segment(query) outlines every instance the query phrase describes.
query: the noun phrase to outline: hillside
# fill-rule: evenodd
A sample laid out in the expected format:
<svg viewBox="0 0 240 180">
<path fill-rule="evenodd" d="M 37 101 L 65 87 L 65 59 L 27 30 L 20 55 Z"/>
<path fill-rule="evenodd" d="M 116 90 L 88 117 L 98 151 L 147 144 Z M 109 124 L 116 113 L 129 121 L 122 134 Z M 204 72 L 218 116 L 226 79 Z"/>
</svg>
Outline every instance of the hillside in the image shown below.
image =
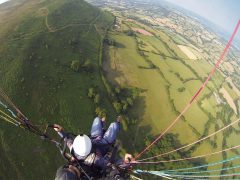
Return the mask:
<svg viewBox="0 0 240 180">
<path fill-rule="evenodd" d="M 112 121 L 115 116 L 114 110 L 106 97 L 106 93 L 101 79 L 99 66 L 100 52 L 102 39 L 107 29 L 113 22 L 113 16 L 81 0 L 17 0 L 10 1 L 0 6 L 0 85 L 5 91 L 27 116 L 32 121 L 37 124 L 58 123 L 64 126 L 64 128 L 75 133 L 82 132 L 89 133 L 92 120 L 96 114 L 94 110 L 99 109 L 102 111 L 106 110 L 109 121 Z M 44 142 L 37 137 L 19 128 L 14 127 L 1 121 L 0 128 L 0 179 L 53 179 L 57 168 L 64 163 L 57 149 L 50 143 Z M 91 87 L 99 98 L 92 99 L 88 97 L 88 92 Z"/>
</svg>

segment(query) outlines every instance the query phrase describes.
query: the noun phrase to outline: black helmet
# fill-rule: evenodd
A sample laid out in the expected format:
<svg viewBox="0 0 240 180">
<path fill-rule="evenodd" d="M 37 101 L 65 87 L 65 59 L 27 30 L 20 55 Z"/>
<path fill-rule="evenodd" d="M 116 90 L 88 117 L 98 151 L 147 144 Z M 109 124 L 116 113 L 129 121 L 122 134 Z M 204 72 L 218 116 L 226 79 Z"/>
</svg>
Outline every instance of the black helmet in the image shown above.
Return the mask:
<svg viewBox="0 0 240 180">
<path fill-rule="evenodd" d="M 68 167 L 64 166 L 63 166 L 61 167 L 57 170 L 57 171 L 56 175 L 55 180 L 79 180 L 78 175 L 73 172 L 70 171 Z"/>
</svg>

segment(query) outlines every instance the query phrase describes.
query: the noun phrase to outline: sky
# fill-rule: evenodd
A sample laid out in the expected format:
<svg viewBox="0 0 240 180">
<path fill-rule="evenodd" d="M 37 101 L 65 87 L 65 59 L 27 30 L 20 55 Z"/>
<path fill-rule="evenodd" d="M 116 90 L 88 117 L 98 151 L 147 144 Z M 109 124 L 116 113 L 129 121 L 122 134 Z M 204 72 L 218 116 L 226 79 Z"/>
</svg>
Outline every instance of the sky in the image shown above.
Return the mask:
<svg viewBox="0 0 240 180">
<path fill-rule="evenodd" d="M 1 4 L 5 2 L 9 0 L 0 0 L 0 4 Z"/>
<path fill-rule="evenodd" d="M 172 3 L 185 8 L 194 12 L 220 26 L 225 30 L 226 30 L 230 33 L 233 33 L 232 32 L 240 18 L 240 0 L 165 0 Z"/>
</svg>

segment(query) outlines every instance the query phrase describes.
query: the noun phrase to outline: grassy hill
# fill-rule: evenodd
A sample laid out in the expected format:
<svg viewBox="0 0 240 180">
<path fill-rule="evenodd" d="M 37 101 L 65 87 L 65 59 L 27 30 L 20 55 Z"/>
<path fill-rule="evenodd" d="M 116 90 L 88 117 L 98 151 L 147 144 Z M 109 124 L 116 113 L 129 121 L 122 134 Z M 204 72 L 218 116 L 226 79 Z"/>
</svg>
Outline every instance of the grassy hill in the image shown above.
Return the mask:
<svg viewBox="0 0 240 180">
<path fill-rule="evenodd" d="M 113 120 L 115 113 L 110 103 L 106 97 L 106 93 L 99 72 L 99 66 L 100 52 L 102 39 L 106 30 L 113 22 L 113 16 L 94 7 L 82 0 L 18 0 L 8 2 L 0 6 L 0 42 L 0 85 L 27 116 L 36 124 L 53 123 L 58 123 L 64 126 L 68 130 L 76 133 L 80 132 L 89 133 L 89 128 L 94 117 L 96 108 L 106 109 L 109 121 Z M 0 130 L 0 179 L 53 179 L 57 168 L 63 163 L 62 158 L 55 147 L 48 142 L 44 142 L 37 137 L 19 128 L 14 127 L 1 121 Z M 99 98 L 92 99 L 88 97 L 88 92 L 91 87 Z"/>
</svg>

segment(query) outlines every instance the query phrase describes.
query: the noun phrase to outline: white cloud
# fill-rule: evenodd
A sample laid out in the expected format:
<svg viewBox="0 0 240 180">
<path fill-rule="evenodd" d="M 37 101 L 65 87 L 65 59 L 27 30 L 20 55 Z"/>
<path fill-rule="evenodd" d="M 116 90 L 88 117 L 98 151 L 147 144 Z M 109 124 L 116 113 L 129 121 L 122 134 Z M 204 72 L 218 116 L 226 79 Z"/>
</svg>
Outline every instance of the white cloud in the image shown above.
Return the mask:
<svg viewBox="0 0 240 180">
<path fill-rule="evenodd" d="M 10 0 L 0 0 L 0 4 L 4 3 L 5 2 Z"/>
</svg>

